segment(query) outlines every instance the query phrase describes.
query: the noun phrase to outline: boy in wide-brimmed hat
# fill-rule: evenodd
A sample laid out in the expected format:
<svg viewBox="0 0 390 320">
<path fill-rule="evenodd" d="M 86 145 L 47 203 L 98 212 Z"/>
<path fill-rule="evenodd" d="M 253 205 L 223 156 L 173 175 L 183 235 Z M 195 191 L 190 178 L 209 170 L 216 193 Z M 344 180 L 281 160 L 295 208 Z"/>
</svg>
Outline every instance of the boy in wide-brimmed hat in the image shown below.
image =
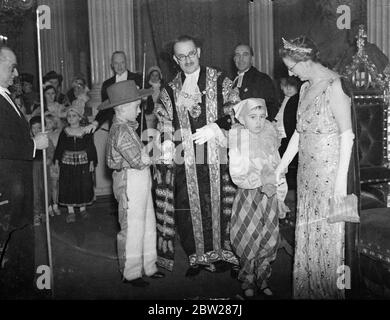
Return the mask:
<svg viewBox="0 0 390 320">
<path fill-rule="evenodd" d="M 107 88 L 108 99 L 99 106 L 97 110 L 103 110 L 114 107 L 115 115 L 107 143 L 106 157 L 107 165 L 113 170 L 113 191 L 118 203 L 118 216 L 121 230 L 117 237 L 117 245 L 120 270 L 123 276 L 123 281 L 139 287 L 143 287 L 149 284 L 141 277 L 145 275 L 155 279 L 164 277 L 163 273 L 158 272 L 156 264 L 157 259 L 156 246 L 156 223 L 151 191 L 151 177 L 150 168 L 151 160 L 143 149 L 143 145 L 136 131 L 139 123 L 135 120 L 140 112 L 141 98 L 151 95 L 154 89 L 138 90 L 134 81 L 130 80 L 116 83 Z"/>
</svg>

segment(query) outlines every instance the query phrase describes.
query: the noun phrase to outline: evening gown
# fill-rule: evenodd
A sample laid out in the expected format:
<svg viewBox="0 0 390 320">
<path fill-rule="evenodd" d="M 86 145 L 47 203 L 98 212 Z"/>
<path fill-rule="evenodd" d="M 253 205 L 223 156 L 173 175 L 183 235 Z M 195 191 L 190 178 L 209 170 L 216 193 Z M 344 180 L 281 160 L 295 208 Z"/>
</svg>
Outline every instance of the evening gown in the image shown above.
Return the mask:
<svg viewBox="0 0 390 320">
<path fill-rule="evenodd" d="M 344 242 L 345 222 L 328 224 L 327 219 L 329 212 L 329 199 L 333 194 L 339 158 L 339 130 L 331 110 L 329 98 L 332 94 L 332 85 L 335 79 L 330 79 L 325 89 L 310 103 L 306 106 L 299 104 L 297 115 L 297 131 L 299 135 L 299 159 L 297 181 L 297 215 L 295 235 L 296 242 L 293 275 L 293 299 L 344 299 L 344 290 L 338 289 L 337 285 L 340 274 L 340 268 L 344 263 Z M 301 89 L 301 97 L 305 97 L 305 92 L 309 87 L 307 82 Z"/>
</svg>

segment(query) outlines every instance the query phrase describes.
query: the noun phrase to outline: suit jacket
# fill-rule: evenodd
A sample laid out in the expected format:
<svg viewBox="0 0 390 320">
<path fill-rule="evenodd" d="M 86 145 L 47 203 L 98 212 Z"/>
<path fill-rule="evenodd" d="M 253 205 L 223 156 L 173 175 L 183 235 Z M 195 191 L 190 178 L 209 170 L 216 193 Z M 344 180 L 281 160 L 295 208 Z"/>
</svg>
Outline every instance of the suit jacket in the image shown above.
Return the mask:
<svg viewBox="0 0 390 320">
<path fill-rule="evenodd" d="M 268 119 L 273 120 L 276 115 L 278 111 L 276 100 L 276 93 L 274 85 L 272 79 L 266 74 L 259 71 L 254 67 L 252 66 L 243 76 L 241 88 L 239 88 L 239 95 L 241 100 L 249 98 L 263 98 L 266 102 L 268 113 Z M 237 86 L 237 82 L 234 82 L 233 88 Z"/>
<path fill-rule="evenodd" d="M 296 120 L 298 106 L 299 98 L 299 94 L 297 93 L 289 99 L 285 107 L 283 117 L 283 123 L 286 135 L 287 136 L 285 140 L 286 140 L 287 144 L 291 138 L 296 128 L 296 126 L 297 118 Z"/>
<path fill-rule="evenodd" d="M 8 230 L 9 233 L 13 229 L 32 222 L 32 193 L 33 189 L 32 182 L 32 164 L 34 147 L 34 143 L 30 135 L 29 125 L 23 115 L 20 117 L 6 99 L 0 94 L 0 194 L 1 192 L 0 200 L 8 200 L 9 204 L 0 207 L 0 230 Z M 0 243 L 2 237 L 0 231 Z"/>
<path fill-rule="evenodd" d="M 99 111 L 95 118 L 95 122 L 96 120 L 99 124 L 99 128 L 104 122 L 109 121 L 109 127 L 111 127 L 112 122 L 114 114 L 114 110 L 115 109 L 111 108 L 110 109 L 102 110 Z M 104 81 L 102 85 L 101 92 L 101 98 L 102 102 L 108 99 L 107 88 L 113 84 L 114 84 L 116 80 L 116 76 L 114 74 L 114 76 Z M 128 75 L 127 80 L 134 80 L 137 86 L 140 88 L 142 87 L 142 78 L 140 74 L 130 72 L 128 69 Z M 139 127 L 137 130 L 138 135 L 140 132 L 141 123 L 140 120 L 140 115 L 137 119 L 139 123 Z M 146 128 L 146 121 L 144 118 L 144 128 Z"/>
<path fill-rule="evenodd" d="M 33 154 L 34 144 L 30 134 L 30 130 L 29 125 L 23 115 L 20 117 L 6 99 L 0 94 L 0 160 L 13 160 L 18 161 L 33 160 Z"/>
<path fill-rule="evenodd" d="M 283 117 L 283 126 L 287 137 L 282 139 L 280 148 L 279 149 L 281 157 L 286 150 L 289 142 L 296 128 L 296 121 L 297 123 L 296 117 L 299 99 L 299 94 L 297 93 L 289 99 L 285 107 Z M 289 167 L 297 167 L 297 156 L 295 156 L 291 163 Z"/>
<path fill-rule="evenodd" d="M 259 71 L 253 66 L 243 75 L 242 84 L 240 88 L 238 88 L 239 94 L 240 99 L 243 100 L 249 98 L 263 98 L 266 102 L 268 114 L 268 120 L 272 121 L 276 115 L 278 111 L 276 101 L 276 93 L 274 85 L 272 79 L 266 74 Z M 220 127 L 226 130 L 229 130 L 231 126 L 231 121 L 230 116 L 224 116 L 216 121 L 216 124 Z M 233 83 L 233 88 L 237 88 L 237 82 Z M 237 118 L 235 122 L 238 122 Z"/>
</svg>

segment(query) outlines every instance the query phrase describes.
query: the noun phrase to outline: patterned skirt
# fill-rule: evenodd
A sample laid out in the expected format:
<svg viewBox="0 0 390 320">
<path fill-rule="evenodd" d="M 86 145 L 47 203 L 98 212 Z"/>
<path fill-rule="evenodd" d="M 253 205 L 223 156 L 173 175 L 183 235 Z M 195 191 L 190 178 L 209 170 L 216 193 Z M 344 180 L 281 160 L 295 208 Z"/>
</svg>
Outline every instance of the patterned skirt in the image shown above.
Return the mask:
<svg viewBox="0 0 390 320">
<path fill-rule="evenodd" d="M 94 192 L 93 173 L 89 171 L 89 164 L 86 151 L 66 151 L 63 156 L 60 166 L 59 185 L 59 205 L 79 207 L 89 205 L 94 201 Z"/>
<path fill-rule="evenodd" d="M 271 263 L 275 260 L 279 243 L 279 212 L 278 200 L 275 195 L 269 198 L 261 190 L 261 188 L 251 189 L 242 189 L 238 188 L 236 196 L 233 205 L 233 211 L 231 221 L 230 237 L 232 246 L 240 261 L 240 268 L 239 278 L 243 283 L 242 287 L 244 290 L 250 288 L 260 287 L 263 281 L 268 279 L 271 274 Z"/>
</svg>

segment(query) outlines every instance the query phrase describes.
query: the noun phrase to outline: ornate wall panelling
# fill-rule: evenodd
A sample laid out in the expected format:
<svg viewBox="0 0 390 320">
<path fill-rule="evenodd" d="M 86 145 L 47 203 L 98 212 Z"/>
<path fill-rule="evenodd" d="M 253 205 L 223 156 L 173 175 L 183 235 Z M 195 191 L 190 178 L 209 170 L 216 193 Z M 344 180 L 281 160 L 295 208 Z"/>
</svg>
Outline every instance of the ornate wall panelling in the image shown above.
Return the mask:
<svg viewBox="0 0 390 320">
<path fill-rule="evenodd" d="M 367 35 L 364 30 L 364 26 L 360 26 L 357 42 L 358 51 L 352 58 L 352 63 L 345 68 L 343 75 L 349 78 L 353 86 L 354 98 L 359 126 L 359 149 L 361 180 L 362 185 L 375 185 L 384 195 L 384 199 L 390 207 L 390 196 L 387 191 L 389 189 L 390 175 L 389 163 L 390 155 L 389 121 L 390 113 L 390 78 L 386 70 L 382 73 L 378 72 L 377 66 L 373 63 L 371 58 L 367 53 L 365 48 Z"/>
</svg>

